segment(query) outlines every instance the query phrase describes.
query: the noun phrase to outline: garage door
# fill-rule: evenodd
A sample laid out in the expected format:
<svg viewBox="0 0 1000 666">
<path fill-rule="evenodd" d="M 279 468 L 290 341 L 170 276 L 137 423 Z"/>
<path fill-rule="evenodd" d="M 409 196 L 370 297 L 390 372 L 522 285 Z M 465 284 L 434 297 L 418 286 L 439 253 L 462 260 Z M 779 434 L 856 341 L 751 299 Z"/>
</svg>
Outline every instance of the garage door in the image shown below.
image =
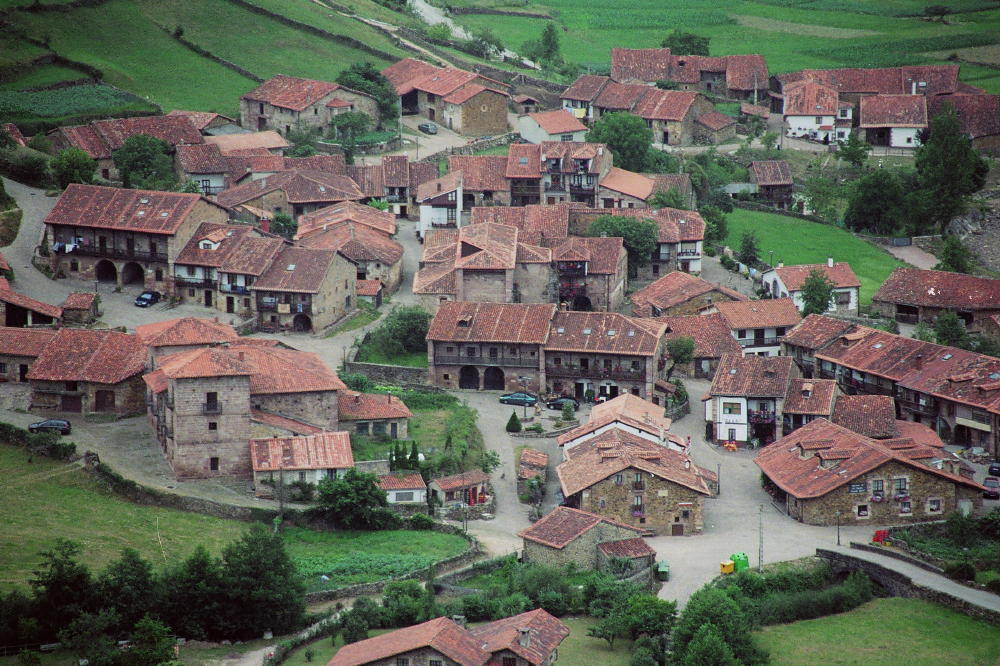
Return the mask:
<svg viewBox="0 0 1000 666">
<path fill-rule="evenodd" d="M 82 400 L 81 396 L 71 396 L 65 395 L 61 397 L 61 403 L 60 410 L 66 412 L 76 412 L 78 413 L 82 411 Z"/>
</svg>

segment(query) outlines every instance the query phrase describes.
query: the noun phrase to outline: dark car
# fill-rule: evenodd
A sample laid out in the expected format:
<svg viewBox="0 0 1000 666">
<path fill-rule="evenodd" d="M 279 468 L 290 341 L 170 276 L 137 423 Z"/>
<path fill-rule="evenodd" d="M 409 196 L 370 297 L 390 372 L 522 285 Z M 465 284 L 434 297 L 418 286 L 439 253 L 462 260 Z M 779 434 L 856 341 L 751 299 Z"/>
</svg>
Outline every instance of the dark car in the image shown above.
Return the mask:
<svg viewBox="0 0 1000 666">
<path fill-rule="evenodd" d="M 561 396 L 561 397 L 551 400 L 546 403 L 547 408 L 555 410 L 562 410 L 565 403 L 566 404 L 571 404 L 574 410 L 575 411 L 579 409 L 580 402 L 573 397 L 565 396 Z"/>
<path fill-rule="evenodd" d="M 148 307 L 159 302 L 162 296 L 158 291 L 148 290 L 141 293 L 135 300 L 134 304 L 139 307 Z"/>
<path fill-rule="evenodd" d="M 30 424 L 28 427 L 29 432 L 33 433 L 44 432 L 57 432 L 63 435 L 67 435 L 71 433 L 71 425 L 69 421 L 62 419 L 50 419 Z"/>
<path fill-rule="evenodd" d="M 418 130 L 427 134 L 432 135 L 436 135 L 438 132 L 438 127 L 433 123 L 426 122 L 428 123 L 422 123 L 417 126 Z"/>
<path fill-rule="evenodd" d="M 983 484 L 986 489 L 983 491 L 983 497 L 987 499 L 1000 499 L 1000 478 L 992 477 L 985 477 Z"/>
<path fill-rule="evenodd" d="M 993 476 L 1000 477 L 1000 461 L 997 461 L 990 464 L 988 470 L 988 475 Z"/>
<path fill-rule="evenodd" d="M 505 404 L 527 406 L 533 406 L 538 402 L 538 398 L 530 393 L 522 392 L 515 392 L 511 393 L 507 393 L 500 396 L 499 401 L 501 404 Z"/>
</svg>

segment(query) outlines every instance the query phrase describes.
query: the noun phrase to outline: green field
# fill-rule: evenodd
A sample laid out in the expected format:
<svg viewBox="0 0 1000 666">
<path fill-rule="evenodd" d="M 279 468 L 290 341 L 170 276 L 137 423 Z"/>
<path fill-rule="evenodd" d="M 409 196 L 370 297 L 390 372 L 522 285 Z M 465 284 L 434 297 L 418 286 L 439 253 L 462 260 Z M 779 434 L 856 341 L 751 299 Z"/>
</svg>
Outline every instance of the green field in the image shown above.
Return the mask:
<svg viewBox="0 0 1000 666">
<path fill-rule="evenodd" d="M 949 18 L 947 23 L 926 21 L 919 18 L 928 3 L 923 0 L 827 0 L 689 0 L 683 3 L 664 3 L 657 0 L 620 0 L 614 3 L 582 3 L 577 0 L 543 0 L 527 7 L 495 0 L 459 0 L 452 5 L 508 8 L 517 11 L 547 12 L 559 23 L 562 52 L 566 59 L 598 69 L 608 67 L 611 47 L 649 48 L 657 46 L 672 28 L 682 28 L 711 38 L 711 55 L 759 53 L 765 56 L 773 74 L 806 68 L 867 67 L 941 62 L 941 57 L 929 53 L 1000 43 L 1000 21 L 994 1 L 972 0 L 945 3 L 957 13 Z M 546 20 L 492 15 L 464 15 L 456 18 L 462 25 L 472 28 L 490 28 L 509 46 L 517 51 L 526 40 L 538 38 Z M 981 76 L 975 84 L 1000 93 L 1000 76 L 982 77 L 982 72 L 963 71 L 963 78 Z"/>
<path fill-rule="evenodd" d="M 44 65 L 29 70 L 22 75 L 8 81 L 0 82 L 0 90 L 23 90 L 29 88 L 45 86 L 63 82 L 86 78 L 87 74 L 76 69 L 57 65 Z"/>
<path fill-rule="evenodd" d="M 766 627 L 754 634 L 760 645 L 770 653 L 771 663 L 777 666 L 805 664 L 844 665 L 849 664 L 904 663 L 910 666 L 951 666 L 997 664 L 1000 653 L 1000 627 L 921 600 L 898 598 L 885 598 L 874 600 L 851 612 L 784 625 Z"/>
<path fill-rule="evenodd" d="M 868 304 L 880 285 L 894 269 L 905 265 L 881 249 L 858 238 L 838 227 L 780 215 L 737 208 L 727 216 L 729 234 L 727 244 L 736 251 L 739 247 L 740 240 L 744 231 L 753 231 L 759 240 L 760 258 L 766 262 L 770 261 L 772 249 L 774 262 L 783 262 L 787 265 L 823 263 L 831 256 L 837 261 L 848 261 L 861 283 L 860 296 L 862 304 Z"/>
<path fill-rule="evenodd" d="M 85 84 L 43 91 L 0 90 L 0 116 L 7 121 L 18 123 L 27 123 L 41 119 L 58 124 L 70 123 L 81 117 L 97 118 L 136 111 L 154 114 L 158 110 L 145 100 L 132 94 L 106 85 L 96 84 Z"/>
</svg>

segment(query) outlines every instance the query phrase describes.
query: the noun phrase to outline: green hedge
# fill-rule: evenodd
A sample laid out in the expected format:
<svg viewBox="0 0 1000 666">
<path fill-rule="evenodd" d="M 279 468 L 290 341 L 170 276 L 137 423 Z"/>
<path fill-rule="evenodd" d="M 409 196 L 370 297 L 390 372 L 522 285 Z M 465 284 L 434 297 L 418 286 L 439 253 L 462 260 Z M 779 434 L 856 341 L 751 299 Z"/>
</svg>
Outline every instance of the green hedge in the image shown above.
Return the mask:
<svg viewBox="0 0 1000 666">
<path fill-rule="evenodd" d="M 43 455 L 58 460 L 69 460 L 76 452 L 76 444 L 72 442 L 65 442 L 60 439 L 60 435 L 50 432 L 32 433 L 25 429 L 11 424 L 0 422 L 0 439 L 12 444 L 24 447 L 35 453 Z"/>
</svg>

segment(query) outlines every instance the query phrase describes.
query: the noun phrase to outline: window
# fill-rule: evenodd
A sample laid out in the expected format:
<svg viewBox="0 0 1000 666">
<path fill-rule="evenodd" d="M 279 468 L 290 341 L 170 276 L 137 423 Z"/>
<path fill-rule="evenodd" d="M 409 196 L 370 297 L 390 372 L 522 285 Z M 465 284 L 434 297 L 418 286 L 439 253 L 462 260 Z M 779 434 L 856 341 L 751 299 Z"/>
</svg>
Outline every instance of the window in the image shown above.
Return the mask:
<svg viewBox="0 0 1000 666">
<path fill-rule="evenodd" d="M 447 380 L 446 381 L 450 379 L 450 374 L 446 373 L 444 374 L 443 375 L 443 380 Z"/>
<path fill-rule="evenodd" d="M 690 517 L 690 510 L 685 509 L 681 511 L 681 518 L 684 520 L 688 520 Z"/>
<path fill-rule="evenodd" d="M 365 435 L 369 434 L 369 422 L 360 422 L 356 424 L 356 432 L 359 434 Z"/>
<path fill-rule="evenodd" d="M 856 514 L 858 518 L 867 518 L 869 515 L 869 509 L 868 505 L 856 505 Z"/>
<path fill-rule="evenodd" d="M 8 367 L 6 363 L 0 363 L 0 374 L 6 374 L 8 370 Z"/>
<path fill-rule="evenodd" d="M 211 431 L 217 431 L 218 429 L 218 423 L 213 421 L 208 423 L 208 430 Z"/>
<path fill-rule="evenodd" d="M 75 260 L 71 261 L 70 266 L 71 271 L 75 271 L 73 272 L 79 271 L 79 262 Z"/>
<path fill-rule="evenodd" d="M 195 290 L 193 289 L 189 289 L 188 292 L 188 296 L 190 297 L 194 297 L 195 295 Z"/>
<path fill-rule="evenodd" d="M 776 330 L 776 336 L 781 336 L 785 335 L 786 331 L 786 327 L 777 327 Z"/>
<path fill-rule="evenodd" d="M 397 657 L 396 660 L 396 666 L 409 666 L 409 659 L 404 657 Z"/>
<path fill-rule="evenodd" d="M 443 666 L 443 662 L 440 660 L 435 659 L 431 659 L 428 663 L 429 666 Z"/>
<path fill-rule="evenodd" d="M 849 305 L 851 300 L 851 296 L 850 292 L 836 292 L 835 295 L 837 305 Z"/>
<path fill-rule="evenodd" d="M 910 514 L 912 511 L 912 506 L 910 501 L 902 501 L 900 504 L 900 514 Z"/>
<path fill-rule="evenodd" d="M 737 338 L 742 338 L 747 337 L 746 334 L 746 330 L 742 329 L 738 330 L 737 331 Z"/>
<path fill-rule="evenodd" d="M 408 502 L 413 501 L 414 497 L 414 492 L 410 491 L 406 491 L 404 492 L 396 492 L 395 498 L 397 502 Z"/>
<path fill-rule="evenodd" d="M 212 406 L 217 405 L 218 401 L 218 392 L 206 392 L 205 397 L 207 405 Z"/>
<path fill-rule="evenodd" d="M 372 434 L 377 435 L 384 435 L 386 432 L 386 424 L 383 420 L 378 422 L 372 422 Z"/>
<path fill-rule="evenodd" d="M 502 662 L 502 666 L 517 666 L 517 657 L 503 657 Z"/>
<path fill-rule="evenodd" d="M 860 493 L 865 493 L 867 488 L 867 484 L 863 481 L 849 484 L 848 488 L 848 492 L 853 494 Z"/>
<path fill-rule="evenodd" d="M 723 402 L 723 413 L 726 414 L 738 415 L 742 413 L 741 408 L 741 404 L 737 402 Z"/>
<path fill-rule="evenodd" d="M 908 489 L 908 479 L 904 478 L 895 478 L 894 481 L 894 487 L 897 494 L 906 494 Z"/>
<path fill-rule="evenodd" d="M 560 140 L 563 142 L 570 142 L 574 139 L 572 134 L 564 134 L 560 136 Z"/>
<path fill-rule="evenodd" d="M 822 124 L 823 120 L 821 116 L 816 116 L 814 120 L 815 124 Z"/>
<path fill-rule="evenodd" d="M 872 490 L 874 494 L 880 494 L 884 493 L 884 481 L 880 479 L 876 479 L 872 481 Z"/>
<path fill-rule="evenodd" d="M 306 472 L 304 471 L 299 471 L 298 474 L 298 481 L 302 482 L 306 481 Z"/>
<path fill-rule="evenodd" d="M 621 474 L 616 474 L 614 477 L 614 481 L 615 485 L 622 485 L 623 483 L 623 475 Z"/>
<path fill-rule="evenodd" d="M 938 498 L 932 498 L 927 500 L 926 513 L 942 513 L 942 500 Z"/>
<path fill-rule="evenodd" d="M 243 301 L 243 307 L 247 308 L 251 308 L 251 303 L 249 298 L 244 298 Z"/>
<path fill-rule="evenodd" d="M 64 390 L 71 392 L 78 390 L 78 385 L 76 381 L 66 381 L 64 384 Z"/>
<path fill-rule="evenodd" d="M 641 507 L 643 503 L 643 499 L 641 495 L 635 495 L 633 501 L 634 506 Z"/>
<path fill-rule="evenodd" d="M 219 457 L 210 457 L 210 471 L 219 471 Z"/>
<path fill-rule="evenodd" d="M 906 143 L 908 144 L 912 144 L 913 142 L 913 137 L 908 136 L 907 138 L 906 136 Z"/>
</svg>

